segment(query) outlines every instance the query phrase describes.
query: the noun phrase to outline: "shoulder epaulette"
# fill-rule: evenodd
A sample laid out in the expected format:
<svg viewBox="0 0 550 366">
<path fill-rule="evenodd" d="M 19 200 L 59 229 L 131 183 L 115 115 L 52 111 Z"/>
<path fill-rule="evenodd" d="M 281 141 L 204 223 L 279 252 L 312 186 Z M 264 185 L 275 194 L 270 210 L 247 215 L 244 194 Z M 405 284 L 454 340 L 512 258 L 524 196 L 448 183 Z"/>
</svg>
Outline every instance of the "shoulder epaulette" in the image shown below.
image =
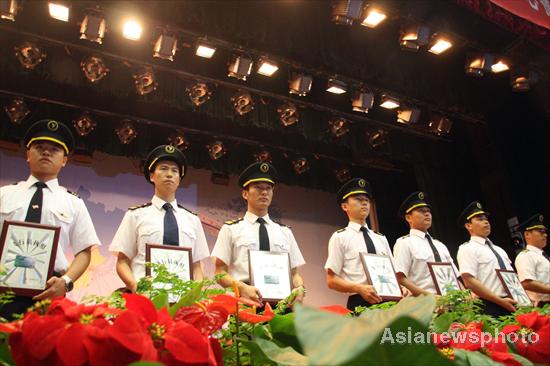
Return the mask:
<svg viewBox="0 0 550 366">
<path fill-rule="evenodd" d="M 459 245 L 459 246 L 469 243 L 469 241 L 465 242 Z"/>
<path fill-rule="evenodd" d="M 178 203 L 177 206 L 182 209 L 183 209 L 196 216 L 197 216 L 199 215 L 191 211 L 182 205 Z"/>
<path fill-rule="evenodd" d="M 377 231 L 372 230 L 373 232 L 381 236 L 383 236 L 385 235 Z"/>
<path fill-rule="evenodd" d="M 238 219 L 226 221 L 225 224 L 228 225 L 232 225 L 237 223 L 243 220 L 243 218 L 238 218 Z"/>
<path fill-rule="evenodd" d="M 128 208 L 128 210 L 135 210 L 141 208 L 147 207 L 151 205 L 152 203 L 150 202 L 148 203 L 147 203 L 140 205 L 133 206 Z"/>
<path fill-rule="evenodd" d="M 401 236 L 399 239 L 405 238 L 410 236 L 410 234 L 406 234 L 408 235 Z"/>
<path fill-rule="evenodd" d="M 286 227 L 290 229 L 291 227 L 282 223 L 278 221 L 272 220 L 274 222 L 281 226 Z"/>
<path fill-rule="evenodd" d="M 346 230 L 346 227 L 342 228 L 336 231 L 336 233 L 338 233 L 342 232 Z"/>
<path fill-rule="evenodd" d="M 80 198 L 80 196 L 76 193 L 69 190 L 67 190 L 67 194 L 68 193 L 78 198 Z"/>
<path fill-rule="evenodd" d="M 520 253 L 529 252 L 529 250 L 527 249 L 523 249 L 523 251 L 522 249 Z"/>
</svg>

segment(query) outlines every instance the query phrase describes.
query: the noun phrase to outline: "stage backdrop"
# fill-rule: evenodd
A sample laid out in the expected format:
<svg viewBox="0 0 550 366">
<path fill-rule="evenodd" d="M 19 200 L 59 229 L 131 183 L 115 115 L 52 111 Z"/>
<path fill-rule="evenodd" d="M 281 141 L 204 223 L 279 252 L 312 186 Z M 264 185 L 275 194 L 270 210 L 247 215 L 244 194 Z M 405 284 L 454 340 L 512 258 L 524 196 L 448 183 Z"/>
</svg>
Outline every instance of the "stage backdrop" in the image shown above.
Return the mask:
<svg viewBox="0 0 550 366">
<path fill-rule="evenodd" d="M 84 201 L 89 211 L 102 245 L 93 252 L 92 262 L 88 270 L 76 283 L 70 297 L 77 300 L 88 294 L 106 295 L 122 285 L 115 271 L 115 257 L 107 249 L 128 207 L 149 202 L 153 194 L 153 188 L 140 173 L 139 161 L 96 153 L 91 164 L 82 164 L 72 161 L 61 171 L 60 184 L 77 193 Z M 332 194 L 314 190 L 277 185 L 270 213 L 271 217 L 291 226 L 307 264 L 300 269 L 308 291 L 305 303 L 318 305 L 345 304 L 346 296 L 327 289 L 325 272 L 323 268 L 326 259 L 328 240 L 333 232 L 347 223 Z M 225 221 L 241 217 L 245 211 L 245 205 L 236 182 L 237 178 L 232 176 L 228 186 L 211 184 L 209 171 L 190 169 L 177 193 L 177 201 L 190 210 L 197 213 L 202 220 L 210 250 L 212 250 L 220 227 Z M 5 185 L 28 179 L 29 172 L 23 150 L 15 152 L 0 149 L 0 185 Z M 213 266 L 209 259 L 205 264 L 207 276 L 213 276 Z"/>
</svg>

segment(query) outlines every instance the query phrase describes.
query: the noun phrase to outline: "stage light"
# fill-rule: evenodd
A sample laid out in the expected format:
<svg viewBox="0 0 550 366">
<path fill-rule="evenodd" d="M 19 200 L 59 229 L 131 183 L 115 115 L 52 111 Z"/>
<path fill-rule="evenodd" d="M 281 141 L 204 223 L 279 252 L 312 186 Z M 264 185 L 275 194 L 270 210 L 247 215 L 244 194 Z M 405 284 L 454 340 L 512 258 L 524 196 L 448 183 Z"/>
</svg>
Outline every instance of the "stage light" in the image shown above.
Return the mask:
<svg viewBox="0 0 550 366">
<path fill-rule="evenodd" d="M 195 54 L 200 57 L 207 58 L 212 58 L 216 50 L 216 48 L 202 40 L 198 40 Z"/>
<path fill-rule="evenodd" d="M 498 62 L 492 64 L 491 67 L 491 71 L 494 73 L 498 73 L 506 71 L 510 69 L 510 62 L 504 59 L 500 59 L 496 61 Z"/>
<path fill-rule="evenodd" d="M 83 137 L 89 135 L 95 128 L 97 124 L 96 123 L 90 116 L 89 114 L 85 112 L 79 117 L 73 121 L 73 125 L 75 129 L 78 134 L 79 135 Z"/>
<path fill-rule="evenodd" d="M 348 124 L 349 126 L 349 121 L 348 121 L 344 118 L 340 117 L 336 117 L 330 120 L 329 121 L 329 129 L 332 134 L 336 137 L 340 137 L 348 133 L 349 131 Z"/>
<path fill-rule="evenodd" d="M 0 3 L 0 18 L 3 19 L 14 21 L 16 16 L 19 9 L 17 0 L 1 0 Z"/>
<path fill-rule="evenodd" d="M 236 113 L 241 116 L 248 113 L 254 109 L 254 102 L 249 92 L 243 91 L 239 91 L 229 100 L 231 100 L 233 107 Z"/>
<path fill-rule="evenodd" d="M 133 124 L 130 120 L 124 119 L 126 120 L 121 121 L 119 127 L 115 129 L 115 131 L 119 139 L 122 144 L 126 145 L 133 141 L 137 136 L 138 134 L 136 129 Z"/>
<path fill-rule="evenodd" d="M 102 44 L 102 40 L 104 36 L 106 27 L 106 23 L 105 19 L 102 15 L 96 14 L 86 14 L 81 24 L 80 31 L 80 39 L 83 39 Z"/>
<path fill-rule="evenodd" d="M 168 139 L 169 144 L 176 147 L 181 150 L 187 150 L 189 147 L 189 143 L 183 131 L 179 129 L 176 129 L 176 130 Z"/>
<path fill-rule="evenodd" d="M 363 9 L 363 0 L 340 0 L 335 4 L 333 5 L 332 20 L 337 24 L 348 25 L 352 25 L 354 20 L 358 20 L 361 16 Z"/>
<path fill-rule="evenodd" d="M 37 45 L 31 42 L 24 41 L 21 45 L 15 48 L 15 54 L 18 60 L 22 66 L 26 69 L 32 70 L 44 60 L 46 59 L 46 53 L 41 50 Z"/>
<path fill-rule="evenodd" d="M 428 126 L 429 130 L 439 136 L 449 134 L 451 130 L 452 126 L 452 121 L 445 117 L 441 116 L 435 116 L 431 118 L 431 119 Z"/>
<path fill-rule="evenodd" d="M 465 72 L 467 75 L 479 77 L 483 76 L 485 72 L 488 72 L 493 64 L 494 57 L 490 54 L 472 54 L 467 57 L 465 65 Z"/>
<path fill-rule="evenodd" d="M 386 142 L 385 138 L 388 132 L 384 130 L 380 129 L 380 130 L 375 131 L 368 134 L 368 141 L 371 148 L 375 149 L 381 146 Z"/>
<path fill-rule="evenodd" d="M 329 79 L 326 91 L 336 94 L 341 94 L 346 93 L 347 89 L 347 84 L 339 80 L 333 79 Z"/>
<path fill-rule="evenodd" d="M 262 150 L 260 151 L 254 155 L 254 158 L 256 162 L 263 162 L 272 163 L 272 157 L 269 151 L 265 150 Z"/>
<path fill-rule="evenodd" d="M 228 68 L 228 76 L 241 80 L 246 81 L 246 78 L 250 75 L 252 68 L 253 64 L 253 60 L 248 57 L 240 55 L 233 55 Z"/>
<path fill-rule="evenodd" d="M 24 120 L 26 116 L 30 114 L 30 111 L 25 102 L 21 98 L 16 98 L 9 103 L 5 108 L 5 111 L 10 121 L 15 124 L 19 124 L 23 120 Z"/>
<path fill-rule="evenodd" d="M 430 44 L 430 49 L 429 47 L 428 52 L 438 55 L 444 52 L 450 48 L 452 47 L 452 43 L 447 39 L 440 36 L 435 36 L 432 40 Z"/>
<path fill-rule="evenodd" d="M 155 44 L 153 51 L 153 57 L 159 58 L 167 60 L 173 61 L 177 48 L 177 39 L 175 36 L 167 34 L 161 34 L 158 38 Z"/>
<path fill-rule="evenodd" d="M 158 84 L 156 81 L 155 75 L 153 69 L 149 66 L 145 66 L 141 68 L 133 75 L 136 92 L 137 94 L 142 95 L 148 94 L 152 92 L 157 88 Z"/>
<path fill-rule="evenodd" d="M 301 175 L 310 169 L 308 161 L 305 157 L 301 157 L 297 159 L 292 161 L 292 167 L 296 174 Z"/>
<path fill-rule="evenodd" d="M 341 168 L 333 171 L 334 174 L 336 178 L 339 183 L 344 183 L 351 179 L 351 174 L 349 169 L 347 168 Z"/>
<path fill-rule="evenodd" d="M 224 145 L 221 141 L 215 141 L 210 144 L 206 146 L 209 155 L 212 160 L 217 160 L 224 156 L 227 152 L 227 151 Z"/>
<path fill-rule="evenodd" d="M 49 13 L 52 18 L 66 22 L 68 22 L 69 18 L 69 8 L 66 6 L 56 3 L 50 2 L 48 3 Z"/>
<path fill-rule="evenodd" d="M 108 74 L 109 70 L 106 66 L 102 58 L 94 56 L 89 56 L 82 60 L 80 66 L 85 76 L 90 82 L 94 83 L 99 81 L 105 77 Z"/>
<path fill-rule="evenodd" d="M 123 36 L 128 39 L 136 41 L 140 39 L 142 31 L 142 27 L 137 21 L 133 20 L 129 20 L 124 23 L 123 30 Z"/>
<path fill-rule="evenodd" d="M 277 112 L 279 115 L 279 119 L 282 125 L 286 127 L 295 124 L 299 122 L 299 115 L 298 110 L 296 105 L 292 103 L 286 103 L 277 108 Z"/>
<path fill-rule="evenodd" d="M 187 90 L 188 95 L 192 103 L 197 107 L 208 101 L 211 98 L 212 94 L 207 84 L 202 82 L 198 82 L 189 88 Z"/>
<path fill-rule="evenodd" d="M 259 66 L 257 72 L 262 75 L 268 76 L 272 76 L 279 68 L 276 63 L 266 58 L 261 58 L 259 61 Z"/>
<path fill-rule="evenodd" d="M 374 28 L 387 18 L 387 15 L 380 9 L 376 8 L 372 6 L 369 6 L 365 9 L 364 14 L 364 18 L 361 24 L 362 25 L 370 28 Z"/>
<path fill-rule="evenodd" d="M 511 81 L 510 81 L 513 91 L 520 92 L 525 92 L 530 90 L 531 86 L 537 82 L 538 82 L 538 75 L 534 72 L 520 69 L 518 70 L 513 70 L 511 77 Z"/>
<path fill-rule="evenodd" d="M 398 99 L 392 97 L 387 95 L 383 95 L 382 98 L 382 100 L 380 106 L 381 107 L 388 109 L 394 109 L 399 107 L 400 105 L 400 103 Z"/>
<path fill-rule="evenodd" d="M 419 48 L 428 44 L 430 37 L 430 32 L 428 27 L 420 25 L 411 25 L 402 28 L 401 32 L 400 41 L 400 45 L 402 49 L 413 51 L 417 51 Z"/>
<path fill-rule="evenodd" d="M 300 96 L 304 96 L 308 94 L 311 89 L 312 83 L 312 78 L 310 75 L 306 75 L 301 73 L 294 73 L 289 81 L 289 94 L 295 94 Z"/>
<path fill-rule="evenodd" d="M 411 107 L 401 107 L 397 112 L 397 122 L 405 124 L 412 124 L 417 123 L 420 116 L 421 112 L 419 108 Z"/>
<path fill-rule="evenodd" d="M 354 92 L 352 100 L 352 110 L 356 112 L 368 113 L 369 109 L 372 108 L 374 101 L 374 94 L 364 89 L 359 89 Z"/>
</svg>

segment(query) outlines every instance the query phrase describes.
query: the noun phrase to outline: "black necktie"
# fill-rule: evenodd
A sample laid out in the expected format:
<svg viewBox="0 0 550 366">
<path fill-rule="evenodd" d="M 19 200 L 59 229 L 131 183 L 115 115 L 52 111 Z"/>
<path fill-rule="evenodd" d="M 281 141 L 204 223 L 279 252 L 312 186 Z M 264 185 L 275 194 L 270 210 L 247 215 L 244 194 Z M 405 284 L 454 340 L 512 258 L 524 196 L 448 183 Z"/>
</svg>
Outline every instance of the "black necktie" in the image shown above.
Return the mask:
<svg viewBox="0 0 550 366">
<path fill-rule="evenodd" d="M 496 257 L 499 264 L 500 269 L 505 270 L 506 268 L 505 264 L 502 258 L 494 248 L 489 240 L 485 240 L 487 241 L 485 242 L 494 254 Z"/>
<path fill-rule="evenodd" d="M 376 251 L 375 246 L 372 240 L 368 234 L 368 230 L 366 227 L 362 226 L 360 230 L 362 231 L 365 243 L 367 248 L 367 252 L 372 254 L 376 254 Z"/>
<path fill-rule="evenodd" d="M 428 241 L 431 248 L 433 252 L 435 261 L 437 262 L 441 262 L 441 258 L 429 234 L 426 234 L 426 238 Z"/>
<path fill-rule="evenodd" d="M 162 206 L 166 212 L 164 216 L 164 227 L 163 244 L 179 246 L 179 240 L 178 227 L 177 223 L 176 218 L 173 212 L 173 207 L 170 203 L 166 203 Z"/>
<path fill-rule="evenodd" d="M 43 200 L 43 188 L 48 187 L 45 183 L 38 181 L 33 185 L 37 187 L 36 191 L 32 197 L 28 208 L 27 213 L 25 220 L 27 222 L 40 223 L 41 219 L 42 206 Z"/>
<path fill-rule="evenodd" d="M 260 223 L 259 234 L 260 246 L 260 250 L 265 251 L 270 251 L 270 245 L 269 238 L 265 224 L 266 221 L 262 218 L 260 216 L 257 220 L 258 223 Z"/>
</svg>

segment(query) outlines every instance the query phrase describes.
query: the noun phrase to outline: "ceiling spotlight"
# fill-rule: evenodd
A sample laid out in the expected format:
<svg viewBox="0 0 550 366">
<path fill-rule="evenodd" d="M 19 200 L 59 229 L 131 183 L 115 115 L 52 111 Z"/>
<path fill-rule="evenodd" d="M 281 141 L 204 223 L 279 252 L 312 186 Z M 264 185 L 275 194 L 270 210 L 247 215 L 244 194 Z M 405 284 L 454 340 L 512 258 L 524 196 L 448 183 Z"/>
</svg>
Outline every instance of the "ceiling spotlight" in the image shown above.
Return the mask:
<svg viewBox="0 0 550 366">
<path fill-rule="evenodd" d="M 203 40 L 199 40 L 197 43 L 195 54 L 200 57 L 207 58 L 212 58 L 216 50 L 217 49 L 213 46 L 207 43 Z"/>
<path fill-rule="evenodd" d="M 136 129 L 131 121 L 126 119 L 126 120 L 121 121 L 119 127 L 115 129 L 115 131 L 119 139 L 122 144 L 126 145 L 133 141 L 136 138 L 138 134 Z"/>
<path fill-rule="evenodd" d="M 277 112 L 279 115 L 279 119 L 282 125 L 286 127 L 295 124 L 299 122 L 299 115 L 298 110 L 296 105 L 292 103 L 286 103 L 277 108 Z"/>
<path fill-rule="evenodd" d="M 276 63 L 264 57 L 259 60 L 259 66 L 257 72 L 262 75 L 268 76 L 272 76 L 279 68 Z"/>
<path fill-rule="evenodd" d="M 137 21 L 133 20 L 129 20 L 124 23 L 123 30 L 123 36 L 128 39 L 136 41 L 140 39 L 142 31 L 142 27 Z"/>
<path fill-rule="evenodd" d="M 336 117 L 330 120 L 329 121 L 329 129 L 332 134 L 336 137 L 340 137 L 344 135 L 349 132 L 349 127 L 348 129 L 349 122 L 344 118 L 340 117 Z"/>
<path fill-rule="evenodd" d="M 254 109 L 254 103 L 251 95 L 247 92 L 243 91 L 238 91 L 231 99 L 232 104 L 237 114 L 241 116 L 248 113 Z"/>
<path fill-rule="evenodd" d="M 387 15 L 380 9 L 376 8 L 372 6 L 367 6 L 363 14 L 364 14 L 363 20 L 361 24 L 362 25 L 370 28 L 374 28 L 387 18 Z"/>
<path fill-rule="evenodd" d="M 494 73 L 498 73 L 503 72 L 509 70 L 510 66 L 510 62 L 507 60 L 501 58 L 491 65 L 491 71 Z"/>
<path fill-rule="evenodd" d="M 102 58 L 95 56 L 89 56 L 82 60 L 80 66 L 83 71 L 85 76 L 90 82 L 94 83 L 101 80 L 108 74 L 109 70 L 106 66 Z"/>
<path fill-rule="evenodd" d="M 240 80 L 246 81 L 247 76 L 251 73 L 253 62 L 251 58 L 240 55 L 233 55 L 229 64 L 228 71 L 228 76 L 231 77 L 236 78 Z"/>
<path fill-rule="evenodd" d="M 443 135 L 449 134 L 451 130 L 452 126 L 452 121 L 445 117 L 441 116 L 434 116 L 430 121 L 428 127 L 430 131 L 440 136 Z"/>
<path fill-rule="evenodd" d="M 198 107 L 207 101 L 211 98 L 212 94 L 207 84 L 202 82 L 198 82 L 191 87 L 187 89 L 188 96 L 193 104 Z"/>
<path fill-rule="evenodd" d="M 181 150 L 187 150 L 189 147 L 189 143 L 183 131 L 179 129 L 176 129 L 176 130 L 168 139 L 169 144 L 176 147 Z"/>
<path fill-rule="evenodd" d="M 375 131 L 368 134 L 368 141 L 371 148 L 375 149 L 381 146 L 386 142 L 385 138 L 388 132 L 384 130 L 380 129 L 380 130 Z"/>
<path fill-rule="evenodd" d="M 383 95 L 382 98 L 382 100 L 380 106 L 387 109 L 394 109 L 399 107 L 400 105 L 400 103 L 398 99 L 392 97 L 387 95 Z"/>
<path fill-rule="evenodd" d="M 402 49 L 413 51 L 417 51 L 419 48 L 428 44 L 430 37 L 430 32 L 428 27 L 420 25 L 411 25 L 402 28 L 401 32 L 400 41 L 400 45 Z"/>
<path fill-rule="evenodd" d="M 402 107 L 404 108 L 400 108 L 397 112 L 397 122 L 405 124 L 412 124 L 417 123 L 421 112 L 419 108 L 411 107 Z"/>
<path fill-rule="evenodd" d="M 161 34 L 158 38 L 155 44 L 153 51 L 153 57 L 159 58 L 167 60 L 173 61 L 177 48 L 177 39 L 175 36 L 167 34 Z"/>
<path fill-rule="evenodd" d="M 438 55 L 444 52 L 453 46 L 449 39 L 442 37 L 443 36 L 434 35 L 431 42 L 429 47 L 428 52 Z"/>
<path fill-rule="evenodd" d="M 493 64 L 494 57 L 490 54 L 473 54 L 468 56 L 466 60 L 465 67 L 465 72 L 467 75 L 479 77 L 483 76 L 485 72 L 490 71 Z"/>
<path fill-rule="evenodd" d="M 369 92 L 364 89 L 359 89 L 354 92 L 352 100 L 352 110 L 358 112 L 368 113 L 369 109 L 372 108 L 374 101 L 374 94 Z"/>
<path fill-rule="evenodd" d="M 21 98 L 16 98 L 9 103 L 5 108 L 5 111 L 10 121 L 15 124 L 19 124 L 26 116 L 30 114 L 30 111 L 25 102 Z"/>
<path fill-rule="evenodd" d="M 265 162 L 272 163 L 272 157 L 269 151 L 265 150 L 262 150 L 260 151 L 254 155 L 254 158 L 256 162 Z"/>
<path fill-rule="evenodd" d="M 340 0 L 335 4 L 333 5 L 332 18 L 333 22 L 337 24 L 348 25 L 352 25 L 354 20 L 358 20 L 361 16 L 363 9 L 363 0 Z"/>
<path fill-rule="evenodd" d="M 148 94 L 152 92 L 157 88 L 158 84 L 156 81 L 155 75 L 153 69 L 149 66 L 145 66 L 141 68 L 133 75 L 135 87 L 137 94 L 142 95 Z"/>
<path fill-rule="evenodd" d="M 69 9 L 67 6 L 57 3 L 49 2 L 48 4 L 49 12 L 50 16 L 55 19 L 63 21 L 68 22 L 69 18 Z"/>
<path fill-rule="evenodd" d="M 310 169 L 308 161 L 305 157 L 301 157 L 297 159 L 292 161 L 292 167 L 296 174 L 301 175 Z"/>
<path fill-rule="evenodd" d="M 96 122 L 91 118 L 89 114 L 85 112 L 79 117 L 73 121 L 73 125 L 78 135 L 82 136 L 86 136 L 94 130 L 96 126 Z"/>
<path fill-rule="evenodd" d="M 336 94 L 341 94 L 346 93 L 347 89 L 347 84 L 339 80 L 333 79 L 329 79 L 326 91 Z"/>
<path fill-rule="evenodd" d="M 4 19 L 14 21 L 18 11 L 18 4 L 17 0 L 4 0 L 0 1 L 0 19 Z"/>
<path fill-rule="evenodd" d="M 294 73 L 289 81 L 289 94 L 295 94 L 299 96 L 304 96 L 308 94 L 311 89 L 312 83 L 312 78 L 310 75 L 306 75 L 301 73 Z"/>
<path fill-rule="evenodd" d="M 105 19 L 102 15 L 98 14 L 86 14 L 81 24 L 80 31 L 80 39 L 83 39 L 102 44 L 102 40 L 104 36 L 106 27 L 106 23 Z"/>
<path fill-rule="evenodd" d="M 342 168 L 334 170 L 334 174 L 336 178 L 339 183 L 343 183 L 346 182 L 351 179 L 351 174 L 349 169 L 347 168 Z"/>
<path fill-rule="evenodd" d="M 214 141 L 214 142 L 206 146 L 209 155 L 212 160 L 217 160 L 224 156 L 227 152 L 227 151 L 224 145 L 221 141 Z"/>
<path fill-rule="evenodd" d="M 22 66 L 26 69 L 32 70 L 38 65 L 46 58 L 46 55 L 36 44 L 26 41 L 19 46 L 15 48 L 15 54 L 18 60 Z"/>
<path fill-rule="evenodd" d="M 511 84 L 513 91 L 521 92 L 525 92 L 529 90 L 532 85 L 538 82 L 538 76 L 535 72 L 523 70 L 514 70 L 511 77 Z"/>
</svg>

